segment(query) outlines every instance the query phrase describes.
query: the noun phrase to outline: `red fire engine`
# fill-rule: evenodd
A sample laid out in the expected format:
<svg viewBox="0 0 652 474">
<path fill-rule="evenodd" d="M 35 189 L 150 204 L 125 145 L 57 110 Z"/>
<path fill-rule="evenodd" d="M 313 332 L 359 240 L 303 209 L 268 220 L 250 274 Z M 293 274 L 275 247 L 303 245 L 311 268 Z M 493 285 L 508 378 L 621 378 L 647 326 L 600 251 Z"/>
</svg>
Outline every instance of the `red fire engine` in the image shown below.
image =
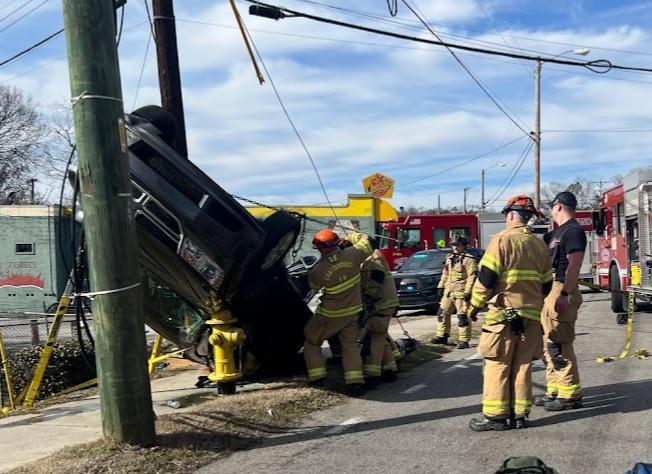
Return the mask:
<svg viewBox="0 0 652 474">
<path fill-rule="evenodd" d="M 616 185 L 604 192 L 596 227 L 596 232 L 600 236 L 598 240 L 599 262 L 598 274 L 600 284 L 617 290 L 632 288 L 643 298 L 652 296 L 652 245 L 650 231 L 652 224 L 651 204 L 652 194 L 652 170 L 644 170 L 633 173 L 625 178 L 621 184 Z M 627 297 L 621 293 L 611 292 L 611 307 L 614 312 L 625 312 L 627 308 Z"/>
<path fill-rule="evenodd" d="M 459 236 L 466 237 L 472 246 L 477 246 L 479 237 L 478 226 L 478 217 L 474 214 L 469 213 L 465 214 L 447 214 L 421 215 L 401 217 L 397 222 L 382 223 L 382 236 L 380 244 L 381 250 L 392 270 L 396 270 L 415 252 L 426 249 L 448 247 Z"/>
</svg>

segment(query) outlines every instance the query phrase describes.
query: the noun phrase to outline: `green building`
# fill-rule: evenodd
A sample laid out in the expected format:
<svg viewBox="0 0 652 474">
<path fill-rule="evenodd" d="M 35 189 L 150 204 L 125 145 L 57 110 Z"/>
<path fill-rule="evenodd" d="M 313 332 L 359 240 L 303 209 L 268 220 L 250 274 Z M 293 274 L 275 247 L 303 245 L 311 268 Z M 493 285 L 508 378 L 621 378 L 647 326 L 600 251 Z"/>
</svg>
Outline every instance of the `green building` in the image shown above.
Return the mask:
<svg viewBox="0 0 652 474">
<path fill-rule="evenodd" d="M 0 313 L 40 313 L 56 302 L 63 291 L 68 276 L 66 268 L 71 266 L 72 257 L 71 232 L 71 217 L 67 216 L 59 217 L 59 206 L 37 205 L 0 205 Z"/>
</svg>

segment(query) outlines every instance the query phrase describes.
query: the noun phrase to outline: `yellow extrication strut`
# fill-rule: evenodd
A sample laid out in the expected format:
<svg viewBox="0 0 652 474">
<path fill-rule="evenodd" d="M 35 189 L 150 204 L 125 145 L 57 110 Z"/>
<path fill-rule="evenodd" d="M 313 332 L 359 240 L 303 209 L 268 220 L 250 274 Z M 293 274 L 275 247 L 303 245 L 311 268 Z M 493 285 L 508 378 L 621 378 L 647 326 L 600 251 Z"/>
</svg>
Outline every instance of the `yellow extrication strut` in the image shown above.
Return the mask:
<svg viewBox="0 0 652 474">
<path fill-rule="evenodd" d="M 210 320 L 206 321 L 206 324 L 211 327 L 211 334 L 209 338 L 209 343 L 213 346 L 214 368 L 208 377 L 211 381 L 219 383 L 234 382 L 242 377 L 242 348 L 246 337 L 244 331 L 240 328 L 233 326 L 238 321 L 233 316 L 230 310 L 223 305 L 222 301 L 215 296 L 212 300 L 213 306 Z M 238 361 L 236 365 L 236 351 L 238 351 Z"/>
<path fill-rule="evenodd" d="M 635 299 L 636 293 L 633 291 L 628 291 L 627 324 L 625 346 L 622 352 L 617 356 L 604 356 L 596 358 L 596 362 L 601 364 L 627 358 L 630 352 L 633 332 L 635 303 Z M 634 352 L 633 357 L 645 358 L 648 352 L 644 349 L 639 349 Z"/>
</svg>

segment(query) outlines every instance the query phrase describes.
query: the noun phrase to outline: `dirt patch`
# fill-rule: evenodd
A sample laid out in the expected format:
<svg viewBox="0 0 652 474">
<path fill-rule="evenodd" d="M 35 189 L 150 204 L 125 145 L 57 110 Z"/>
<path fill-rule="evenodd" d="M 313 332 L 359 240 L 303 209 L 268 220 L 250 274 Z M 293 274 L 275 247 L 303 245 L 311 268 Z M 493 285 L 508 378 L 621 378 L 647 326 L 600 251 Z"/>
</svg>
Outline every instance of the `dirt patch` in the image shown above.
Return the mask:
<svg viewBox="0 0 652 474">
<path fill-rule="evenodd" d="M 345 398 L 339 394 L 296 386 L 277 389 L 263 390 L 226 397 L 218 397 L 191 411 L 161 416 L 156 421 L 158 446 L 150 448 L 138 448 L 99 441 L 64 449 L 43 460 L 9 471 L 14 474 L 113 473 L 132 472 L 145 473 L 190 473 L 202 466 L 226 456 L 237 450 L 248 448 L 258 443 L 267 436 L 299 426 L 300 420 L 313 411 L 328 408 L 341 402 Z"/>
</svg>

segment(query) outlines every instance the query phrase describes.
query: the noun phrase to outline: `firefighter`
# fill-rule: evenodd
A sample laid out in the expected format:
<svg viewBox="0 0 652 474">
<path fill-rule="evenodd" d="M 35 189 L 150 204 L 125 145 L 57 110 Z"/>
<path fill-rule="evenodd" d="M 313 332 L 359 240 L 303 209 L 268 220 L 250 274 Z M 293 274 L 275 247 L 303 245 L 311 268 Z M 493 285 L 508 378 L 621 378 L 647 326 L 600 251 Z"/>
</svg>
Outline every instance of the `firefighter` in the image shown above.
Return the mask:
<svg viewBox="0 0 652 474">
<path fill-rule="evenodd" d="M 477 263 L 475 259 L 466 253 L 468 242 L 464 237 L 458 236 L 453 244 L 453 253 L 447 256 L 442 275 L 438 287 L 440 306 L 438 314 L 438 324 L 435 337 L 431 342 L 441 344 L 446 344 L 450 335 L 451 321 L 451 315 L 456 312 L 459 325 L 457 349 L 464 349 L 469 348 L 469 342 L 471 338 L 471 323 L 466 315 L 467 305 L 471 298 L 471 291 L 477 275 Z"/>
<path fill-rule="evenodd" d="M 575 336 L 575 325 L 579 308 L 583 301 L 577 283 L 587 243 L 585 232 L 574 217 L 577 201 L 573 193 L 566 191 L 558 194 L 550 205 L 553 220 L 558 227 L 544 237 L 550 251 L 555 276 L 552 290 L 545 300 L 541 320 L 544 332 L 544 354 L 546 363 L 547 389 L 545 394 L 535 396 L 534 404 L 542 406 L 548 411 L 558 411 L 582 407 L 582 395 L 577 360 L 573 347 Z"/>
<path fill-rule="evenodd" d="M 323 292 L 320 302 L 314 314 L 307 323 L 304 329 L 305 338 L 304 353 L 309 382 L 316 386 L 323 386 L 327 374 L 321 348 L 324 341 L 337 334 L 341 343 L 345 382 L 349 395 L 356 396 L 364 392 L 364 381 L 362 361 L 358 341 L 358 319 L 363 310 L 361 294 L 361 264 L 373 251 L 366 236 L 353 234 L 349 237 L 356 243 L 348 248 L 341 249 L 339 236 L 333 230 L 327 229 L 315 233 L 312 246 L 320 252 L 321 257 L 309 275 L 309 283 L 312 288 Z"/>
<path fill-rule="evenodd" d="M 478 353 L 484 357 L 483 384 L 483 417 L 470 420 L 470 428 L 475 431 L 503 430 L 513 428 L 525 428 L 532 403 L 532 391 L 531 368 L 533 360 L 541 357 L 543 332 L 539 321 L 544 298 L 552 288 L 552 273 L 547 249 L 543 241 L 531 233 L 526 223 L 537 212 L 531 199 L 525 195 L 516 195 L 508 200 L 502 212 L 506 215 L 506 229 L 493 237 L 481 261 L 478 277 L 474 285 L 468 315 L 470 319 L 475 319 L 479 310 L 488 304 L 489 310 L 485 318 L 478 347 Z"/>
<path fill-rule="evenodd" d="M 370 338 L 370 346 L 369 353 L 364 361 L 364 369 L 365 381 L 368 388 L 374 388 L 382 378 L 388 381 L 395 381 L 397 368 L 391 345 L 388 340 L 388 331 L 390 320 L 398 313 L 399 303 L 395 283 L 388 265 L 380 251 L 376 249 L 363 263 L 361 269 L 361 283 L 364 308 L 364 326 Z"/>
</svg>

